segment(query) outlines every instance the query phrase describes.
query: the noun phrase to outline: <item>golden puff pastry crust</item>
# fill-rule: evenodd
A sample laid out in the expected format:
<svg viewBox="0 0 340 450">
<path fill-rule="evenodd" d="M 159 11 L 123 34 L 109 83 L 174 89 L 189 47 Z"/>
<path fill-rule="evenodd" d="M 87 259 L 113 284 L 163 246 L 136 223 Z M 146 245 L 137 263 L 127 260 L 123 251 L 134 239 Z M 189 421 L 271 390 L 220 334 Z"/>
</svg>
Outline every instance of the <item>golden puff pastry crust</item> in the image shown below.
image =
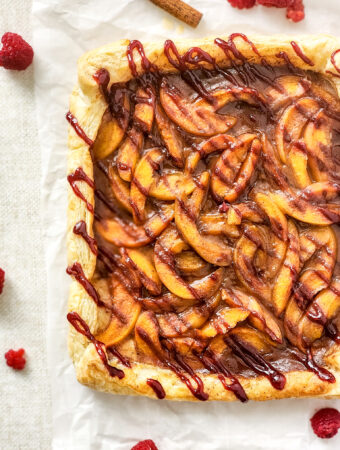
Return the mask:
<svg viewBox="0 0 340 450">
<path fill-rule="evenodd" d="M 152 398 L 156 397 L 154 392 L 146 383 L 148 377 L 160 381 L 166 393 L 166 398 L 174 400 L 197 400 L 173 372 L 150 364 L 133 363 L 131 368 L 124 367 L 117 359 L 114 366 L 124 370 L 125 378 L 111 377 L 99 357 L 93 344 L 85 337 L 70 326 L 68 341 L 69 352 L 75 367 L 77 379 L 83 384 L 102 391 L 127 395 L 144 395 Z M 78 83 L 71 94 L 70 103 L 70 110 L 88 137 L 94 141 L 107 105 L 93 76 L 100 69 L 106 69 L 110 76 L 110 83 L 125 82 L 132 78 L 126 54 L 128 40 L 122 40 L 91 51 L 82 56 L 78 63 Z M 291 44 L 292 38 L 285 35 L 266 36 L 252 35 L 248 39 L 254 43 L 260 54 L 273 66 L 285 64 L 284 59 L 277 57 L 278 52 L 284 51 L 295 66 L 304 70 L 310 70 L 331 78 L 339 93 L 340 79 L 330 57 L 340 46 L 340 40 L 334 37 L 323 35 L 299 36 L 295 40 L 307 58 L 313 61 L 313 67 L 308 64 L 296 53 Z M 276 390 L 266 377 L 260 376 L 249 378 L 238 377 L 249 399 L 262 401 L 272 399 L 292 397 L 340 397 L 340 346 L 334 344 L 325 358 L 328 368 L 336 378 L 336 383 L 323 382 L 313 372 L 300 370 L 286 373 L 287 382 L 284 390 Z M 67 242 L 69 267 L 75 262 L 80 263 L 87 278 L 91 280 L 94 274 L 96 265 L 96 257 L 82 237 L 73 233 L 73 226 L 81 220 L 85 221 L 89 235 L 93 237 L 93 214 L 70 187 L 68 193 L 68 225 Z M 103 328 L 107 319 L 106 312 L 96 305 L 80 283 L 73 278 L 70 289 L 68 310 L 79 314 L 87 324 L 94 335 Z M 68 133 L 68 174 L 72 174 L 80 166 L 93 181 L 93 166 L 89 147 L 70 125 Z M 213 56 L 219 66 L 227 68 L 231 63 L 220 48 L 214 44 L 214 38 L 210 38 L 179 40 L 175 42 L 180 55 L 192 47 L 199 47 Z M 143 42 L 146 57 L 163 72 L 177 72 L 165 56 L 163 42 Z M 224 389 L 221 383 L 217 382 L 217 375 L 200 374 L 205 386 L 205 392 L 209 394 L 209 400 L 234 401 L 235 397 L 233 393 Z M 247 41 L 237 36 L 234 41 L 237 48 L 250 63 L 261 64 L 261 58 L 253 50 Z M 81 191 L 89 203 L 94 205 L 94 190 L 86 183 L 80 183 Z M 138 74 L 144 72 L 138 56 L 137 61 Z M 228 42 L 228 35 L 220 37 Z"/>
</svg>

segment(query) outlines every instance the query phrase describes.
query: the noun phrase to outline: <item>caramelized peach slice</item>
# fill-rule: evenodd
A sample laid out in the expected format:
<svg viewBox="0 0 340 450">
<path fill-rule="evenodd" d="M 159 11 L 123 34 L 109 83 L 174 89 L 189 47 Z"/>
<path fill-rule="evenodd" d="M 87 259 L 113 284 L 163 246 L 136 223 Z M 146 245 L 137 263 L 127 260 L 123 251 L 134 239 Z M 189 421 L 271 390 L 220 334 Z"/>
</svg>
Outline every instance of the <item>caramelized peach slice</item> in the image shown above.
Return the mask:
<svg viewBox="0 0 340 450">
<path fill-rule="evenodd" d="M 156 114 L 155 114 L 158 130 L 168 152 L 174 163 L 177 167 L 182 168 L 184 164 L 183 159 L 182 149 L 183 145 L 180 138 L 179 134 L 176 129 L 175 125 L 169 119 L 165 113 L 161 105 L 158 103 L 156 106 Z"/>
<path fill-rule="evenodd" d="M 159 326 L 156 318 L 153 312 L 149 311 L 143 311 L 139 316 L 135 326 L 135 340 L 137 345 L 138 351 L 145 355 L 161 359 L 163 354 L 163 349 L 160 342 L 159 337 Z"/>
<path fill-rule="evenodd" d="M 132 178 L 135 166 L 139 158 L 139 154 L 141 149 L 143 145 L 144 138 L 142 132 L 134 128 L 128 131 L 126 136 L 118 150 L 118 154 L 116 163 L 119 175 L 123 180 L 130 182 Z"/>
<path fill-rule="evenodd" d="M 239 237 L 240 233 L 239 228 L 235 225 L 230 225 L 228 222 L 228 218 L 226 214 L 222 213 L 210 213 L 206 214 L 201 214 L 199 218 L 199 225 L 200 231 L 204 234 L 215 235 L 219 235 L 224 234 L 229 237 L 234 238 Z"/>
<path fill-rule="evenodd" d="M 206 261 L 212 264 L 223 266 L 229 265 L 231 261 L 231 249 L 219 238 L 215 236 L 202 236 L 199 232 L 197 227 L 195 218 L 192 217 L 187 200 L 183 199 L 175 201 L 175 218 L 176 226 L 187 243 Z"/>
<path fill-rule="evenodd" d="M 193 353 L 193 352 L 197 353 L 201 353 L 204 349 L 205 347 L 205 343 L 190 337 L 177 337 L 171 339 L 171 347 L 175 349 L 176 353 L 177 353 L 183 356 L 187 356 Z"/>
<path fill-rule="evenodd" d="M 320 110 L 315 116 L 313 121 L 310 122 L 307 126 L 304 133 L 304 138 L 305 144 L 308 150 L 308 164 L 311 175 L 315 181 L 328 181 L 331 171 L 335 172 L 335 169 L 331 153 L 332 149 L 332 121 L 326 114 L 324 110 Z"/>
<path fill-rule="evenodd" d="M 300 252 L 300 247 L 298 230 L 292 221 L 288 221 L 288 245 L 287 250 L 283 264 L 282 264 L 273 288 L 271 302 L 274 308 L 276 315 L 280 316 L 285 309 L 293 288 L 293 284 L 299 272 L 300 264 L 299 254 Z"/>
<path fill-rule="evenodd" d="M 265 334 L 246 325 L 242 325 L 234 328 L 230 331 L 230 335 L 237 337 L 238 341 L 244 344 L 248 347 L 252 347 L 253 349 L 261 354 L 269 353 L 273 351 L 274 347 L 278 345 L 276 342 L 276 344 L 265 335 Z"/>
<path fill-rule="evenodd" d="M 147 92 L 142 88 L 138 88 L 136 95 L 136 100 L 134 114 L 134 121 L 137 125 L 143 132 L 150 133 L 152 128 L 155 113 L 154 100 L 154 92 L 150 90 Z"/>
<path fill-rule="evenodd" d="M 304 144 L 300 145 L 302 143 L 298 142 L 297 143 L 293 143 L 290 149 L 287 161 L 292 173 L 293 177 L 294 184 L 297 188 L 304 189 L 312 183 L 308 170 L 308 156 L 304 148 Z"/>
<path fill-rule="evenodd" d="M 186 251 L 177 255 L 175 259 L 176 266 L 178 270 L 186 276 L 202 276 L 203 272 L 205 272 L 210 266 L 193 251 Z"/>
<path fill-rule="evenodd" d="M 119 204 L 125 208 L 128 212 L 132 213 L 132 208 L 130 202 L 130 193 L 128 183 L 122 180 L 119 175 L 117 169 L 110 165 L 109 170 L 109 176 L 111 188 L 113 193 Z"/>
<path fill-rule="evenodd" d="M 157 313 L 172 312 L 182 312 L 187 308 L 201 302 L 201 299 L 184 299 L 173 294 L 169 292 L 163 295 L 155 297 L 145 297 L 140 299 L 145 309 L 150 310 Z"/>
<path fill-rule="evenodd" d="M 315 340 L 321 338 L 325 325 L 336 316 L 340 309 L 340 282 L 338 279 L 334 279 L 331 284 L 330 287 L 322 291 L 317 295 L 308 308 L 306 313 L 299 323 L 299 333 L 301 346 L 310 346 Z"/>
<path fill-rule="evenodd" d="M 160 279 L 167 288 L 174 294 L 185 299 L 202 298 L 210 297 L 220 285 L 223 279 L 224 271 L 222 268 L 218 269 L 209 275 L 201 279 L 189 283 L 180 276 L 176 268 L 174 255 L 166 246 L 165 239 L 161 237 L 155 244 L 154 255 L 155 266 Z"/>
<path fill-rule="evenodd" d="M 121 251 L 127 256 L 128 260 L 133 267 L 137 270 L 141 280 L 146 289 L 153 295 L 160 295 L 162 290 L 162 284 L 159 278 L 154 265 L 153 260 L 153 253 L 151 249 L 144 248 L 143 250 L 137 249 L 122 249 Z"/>
<path fill-rule="evenodd" d="M 217 161 L 212 176 L 211 187 L 214 197 L 220 201 L 224 200 L 229 202 L 233 202 L 239 197 L 246 187 L 255 170 L 261 151 L 261 144 L 255 135 L 247 134 L 239 137 L 238 142 L 235 146 L 224 151 Z"/>
<path fill-rule="evenodd" d="M 206 339 L 213 338 L 218 335 L 223 335 L 236 326 L 240 322 L 246 320 L 250 313 L 246 310 L 242 308 L 237 307 L 233 308 L 223 307 L 210 319 L 208 323 L 203 326 L 200 330 L 196 330 L 196 334 L 202 339 Z"/>
<path fill-rule="evenodd" d="M 292 141 L 293 142 L 299 139 L 306 124 L 310 121 L 320 108 L 319 104 L 314 99 L 306 97 L 299 100 L 294 104 L 290 105 L 283 113 L 276 128 L 276 142 L 278 153 L 282 162 L 285 163 L 287 162 L 288 147 Z"/>
<path fill-rule="evenodd" d="M 130 201 L 133 211 L 133 216 L 134 220 L 138 225 L 145 221 L 145 203 L 151 186 L 154 181 L 155 172 L 159 169 L 161 163 L 164 157 L 160 148 L 153 148 L 145 153 L 136 166 L 130 189 Z"/>
<path fill-rule="evenodd" d="M 269 336 L 274 342 L 282 343 L 283 339 L 280 327 L 278 323 L 274 317 L 256 298 L 237 289 L 224 289 L 222 292 L 222 298 L 230 307 L 240 307 L 250 312 L 249 320 L 252 325 Z"/>
<path fill-rule="evenodd" d="M 263 193 L 254 193 L 254 199 L 257 204 L 261 210 L 265 213 L 269 220 L 273 231 L 274 231 L 281 240 L 286 241 L 288 233 L 288 227 L 287 220 L 285 216 L 277 206 L 276 204 L 271 201 L 269 196 Z"/>
<path fill-rule="evenodd" d="M 128 124 L 128 113 L 125 118 L 119 122 L 116 118 L 112 116 L 109 110 L 106 110 L 104 114 L 95 140 L 92 148 L 94 159 L 97 160 L 104 159 L 113 152 L 114 152 L 121 142 L 125 134 L 126 129 Z M 130 107 L 129 101 L 127 95 L 123 93 L 123 105 L 127 112 L 129 111 Z"/>
<path fill-rule="evenodd" d="M 327 225 L 340 222 L 340 206 L 336 204 L 324 204 L 314 205 L 304 199 L 303 194 L 297 195 L 290 190 L 287 194 L 280 191 L 268 193 L 271 200 L 276 203 L 283 213 L 287 214 L 300 221 L 314 225 Z"/>
<path fill-rule="evenodd" d="M 211 104 L 206 100 L 199 97 L 191 100 L 187 95 L 182 94 L 179 90 L 170 85 L 168 80 L 164 78 L 160 90 L 160 100 L 163 108 L 169 118 L 183 129 L 189 133 L 200 136 L 212 136 L 220 133 L 224 133 L 234 125 L 236 121 L 233 117 L 219 114 L 216 113 L 216 107 Z"/>
<path fill-rule="evenodd" d="M 104 219 L 95 223 L 96 230 L 104 239 L 118 247 L 123 247 L 134 248 L 143 246 L 148 244 L 161 234 L 174 217 L 173 205 L 165 205 L 159 212 L 154 214 L 143 226 L 138 226 L 124 222 L 120 218 Z"/>
<path fill-rule="evenodd" d="M 149 191 L 149 195 L 160 200 L 168 201 L 172 201 L 176 199 L 182 192 L 187 195 L 189 195 L 193 192 L 196 187 L 196 185 L 192 177 L 185 175 L 181 172 L 174 172 L 172 173 L 164 174 L 157 178 L 152 184 Z"/>
<path fill-rule="evenodd" d="M 108 347 L 115 345 L 127 337 L 132 332 L 141 310 L 141 304 L 135 300 L 133 296 L 129 292 L 120 282 L 113 277 L 112 285 L 113 291 L 112 305 L 113 309 L 112 316 L 107 328 L 95 338 L 104 343 Z"/>
<path fill-rule="evenodd" d="M 274 87 L 271 86 L 265 90 L 265 97 L 267 101 L 273 110 L 277 110 L 289 103 L 305 95 L 309 90 L 311 86 L 311 82 L 306 79 L 296 76 L 290 75 L 286 75 L 276 79 L 275 82 L 276 86 Z"/>
<path fill-rule="evenodd" d="M 191 330 L 194 330 L 201 327 L 207 320 L 220 302 L 221 296 L 219 292 L 207 300 L 207 302 L 201 306 L 196 306 L 189 308 L 181 313 L 177 314 L 171 313 L 166 313 L 157 317 L 160 328 L 160 332 L 163 337 L 168 337 L 168 338 L 180 336 Z"/>
<path fill-rule="evenodd" d="M 265 217 L 261 211 L 257 207 L 256 203 L 252 202 L 246 202 L 242 203 L 230 205 L 223 204 L 223 208 L 226 205 L 227 221 L 229 225 L 240 225 L 243 220 L 248 220 L 254 223 L 261 223 L 264 221 Z"/>
<path fill-rule="evenodd" d="M 306 200 L 319 202 L 333 200 L 338 196 L 340 189 L 340 184 L 334 183 L 328 181 L 319 182 L 313 183 L 304 189 L 301 194 L 302 198 L 306 199 Z"/>
</svg>

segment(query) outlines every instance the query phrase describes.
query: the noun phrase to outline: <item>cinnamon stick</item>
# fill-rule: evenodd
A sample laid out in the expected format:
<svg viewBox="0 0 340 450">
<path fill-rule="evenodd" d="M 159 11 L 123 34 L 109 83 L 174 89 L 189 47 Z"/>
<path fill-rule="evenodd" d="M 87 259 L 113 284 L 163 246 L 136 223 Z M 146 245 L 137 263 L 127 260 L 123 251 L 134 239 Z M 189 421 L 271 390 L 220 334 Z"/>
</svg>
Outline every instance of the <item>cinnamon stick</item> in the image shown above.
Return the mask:
<svg viewBox="0 0 340 450">
<path fill-rule="evenodd" d="M 202 13 L 197 10 L 181 0 L 150 0 L 150 1 L 163 9 L 175 17 L 189 25 L 195 28 L 199 23 L 202 17 Z"/>
</svg>

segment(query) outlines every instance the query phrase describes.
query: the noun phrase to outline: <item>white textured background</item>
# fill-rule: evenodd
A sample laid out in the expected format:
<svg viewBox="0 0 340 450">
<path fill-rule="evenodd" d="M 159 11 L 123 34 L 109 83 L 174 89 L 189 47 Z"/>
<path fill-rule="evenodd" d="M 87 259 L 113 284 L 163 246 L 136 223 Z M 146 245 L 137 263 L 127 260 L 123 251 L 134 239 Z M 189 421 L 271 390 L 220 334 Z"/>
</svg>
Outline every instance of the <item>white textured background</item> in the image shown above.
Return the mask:
<svg viewBox="0 0 340 450">
<path fill-rule="evenodd" d="M 0 69 L 0 265 L 6 272 L 6 283 L 3 293 L 0 297 L 0 450 L 28 449 L 27 450 L 49 449 L 51 438 L 51 419 L 50 392 L 46 366 L 46 339 L 45 328 L 46 306 L 46 278 L 43 257 L 41 220 L 40 213 L 41 154 L 38 142 L 34 96 L 33 70 L 32 66 L 23 72 L 13 72 Z M 0 36 L 7 31 L 17 32 L 31 43 L 31 0 L 0 0 Z M 10 348 L 24 347 L 27 352 L 27 364 L 25 370 L 18 373 L 7 366 L 3 355 Z"/>
</svg>

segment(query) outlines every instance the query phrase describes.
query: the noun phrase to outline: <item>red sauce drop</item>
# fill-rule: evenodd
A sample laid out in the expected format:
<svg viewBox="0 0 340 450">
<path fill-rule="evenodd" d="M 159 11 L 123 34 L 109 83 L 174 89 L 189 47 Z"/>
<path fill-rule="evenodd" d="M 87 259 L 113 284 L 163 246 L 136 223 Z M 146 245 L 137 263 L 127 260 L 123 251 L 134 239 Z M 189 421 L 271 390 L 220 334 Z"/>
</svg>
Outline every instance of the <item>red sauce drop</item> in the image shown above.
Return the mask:
<svg viewBox="0 0 340 450">
<path fill-rule="evenodd" d="M 68 113 L 67 111 L 66 118 L 67 120 L 73 128 L 77 134 L 87 145 L 91 146 L 93 145 L 93 141 L 87 136 L 82 128 L 79 124 L 77 118 L 73 116 L 73 114 L 69 111 Z"/>
<path fill-rule="evenodd" d="M 68 175 L 67 179 L 76 196 L 77 196 L 86 203 L 87 208 L 91 213 L 95 212 L 92 204 L 90 204 L 81 192 L 76 184 L 77 181 L 83 181 L 87 183 L 93 190 L 95 186 L 93 180 L 91 180 L 81 167 L 78 167 L 73 174 Z"/>
<path fill-rule="evenodd" d="M 123 371 L 112 366 L 108 363 L 106 354 L 104 350 L 104 344 L 96 339 L 92 334 L 88 326 L 84 320 L 80 317 L 78 313 L 74 312 L 67 313 L 67 319 L 74 328 L 92 342 L 94 345 L 98 354 L 109 373 L 111 377 L 117 377 L 121 380 L 125 375 Z"/>
<path fill-rule="evenodd" d="M 81 220 L 75 224 L 73 229 L 73 233 L 82 237 L 88 245 L 93 254 L 96 255 L 98 254 L 96 240 L 87 233 L 87 229 L 85 221 Z"/>
<path fill-rule="evenodd" d="M 310 347 L 307 350 L 307 356 L 305 360 L 300 359 L 300 361 L 304 364 L 307 369 L 315 373 L 321 381 L 326 381 L 330 383 L 335 383 L 336 381 L 335 377 L 334 376 L 331 372 L 324 368 L 318 365 L 315 361 Z"/>
<path fill-rule="evenodd" d="M 163 387 L 159 381 L 152 379 L 148 378 L 150 379 L 147 379 L 147 383 L 153 390 L 158 398 L 159 399 L 164 399 L 166 396 L 166 394 Z"/>
<path fill-rule="evenodd" d="M 314 62 L 305 55 L 301 48 L 295 41 L 291 41 L 291 45 L 298 57 L 299 56 L 307 65 L 311 66 L 314 66 Z"/>
</svg>

